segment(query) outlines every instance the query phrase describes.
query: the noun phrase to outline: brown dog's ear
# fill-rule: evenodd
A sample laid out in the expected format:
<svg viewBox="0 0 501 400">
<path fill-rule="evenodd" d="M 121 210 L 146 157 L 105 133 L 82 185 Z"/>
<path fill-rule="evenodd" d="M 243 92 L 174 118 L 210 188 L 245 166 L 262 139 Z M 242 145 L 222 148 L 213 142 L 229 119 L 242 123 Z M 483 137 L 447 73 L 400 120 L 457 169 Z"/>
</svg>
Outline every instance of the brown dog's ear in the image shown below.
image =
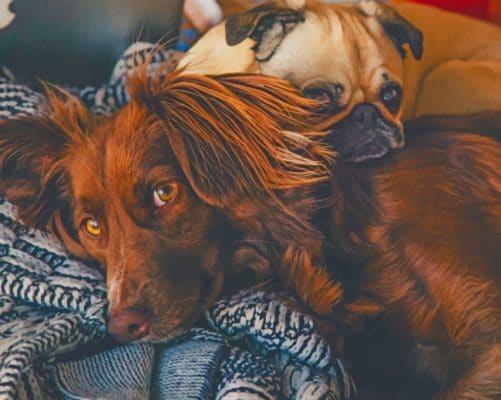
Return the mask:
<svg viewBox="0 0 501 400">
<path fill-rule="evenodd" d="M 423 51 L 423 33 L 408 21 L 394 9 L 392 7 L 373 0 L 359 2 L 359 8 L 368 16 L 374 16 L 382 26 L 386 34 L 394 44 L 404 59 L 406 56 L 406 52 L 402 45 L 408 44 L 415 59 L 420 61 Z"/>
<path fill-rule="evenodd" d="M 130 83 L 132 100 L 143 104 L 153 113 L 157 115 L 176 158 L 195 193 L 204 201 L 214 206 L 227 207 L 237 199 L 262 196 L 273 196 L 273 190 L 287 189 L 306 185 L 327 179 L 330 170 L 323 161 L 332 155 L 312 138 L 325 135 L 310 128 L 311 114 L 317 103 L 303 97 L 285 81 L 261 75 L 225 75 L 217 77 L 183 74 L 179 72 L 170 75 L 162 82 L 151 81 L 143 73 Z"/>
<path fill-rule="evenodd" d="M 253 49 L 255 53 L 256 60 L 260 62 L 265 62 L 271 58 L 285 37 L 289 33 L 295 28 L 297 24 L 304 21 L 304 13 L 301 9 L 293 8 L 275 1 L 266 3 L 237 15 L 229 16 L 226 20 L 225 26 L 226 32 L 226 40 L 228 45 L 232 46 L 240 43 L 247 38 L 253 39 L 256 43 Z"/>
<path fill-rule="evenodd" d="M 71 140 L 79 135 L 79 127 L 86 115 L 82 106 L 66 96 L 62 97 L 54 91 L 48 92 L 49 104 L 43 114 L 35 117 L 27 116 L 9 120 L 0 120 L 0 191 L 10 201 L 18 207 L 19 216 L 27 223 L 35 227 L 46 229 L 52 222 L 53 216 L 56 210 L 60 211 L 63 206 L 63 198 L 67 191 L 65 185 L 64 172 L 61 166 L 61 161 L 67 145 Z"/>
<path fill-rule="evenodd" d="M 53 174 L 54 167 L 65 143 L 64 137 L 50 121 L 44 118 L 23 117 L 19 119 L 0 121 L 0 189 L 7 199 L 17 206 L 20 216 L 26 223 L 38 227 L 43 227 L 48 222 L 50 213 L 49 208 L 56 208 L 57 203 L 53 197 L 54 193 L 50 190 L 44 190 Z"/>
<path fill-rule="evenodd" d="M 23 117 L 16 119 L 0 121 L 0 193 L 17 207 L 18 216 L 28 225 L 51 232 L 59 238 L 73 254 L 83 259 L 88 259 L 89 255 L 75 238 L 71 225 L 72 215 L 69 186 L 61 163 L 68 143 L 79 134 L 78 127 L 85 115 L 80 105 L 73 104 L 66 99 L 51 98 L 51 108 L 46 115 L 35 117 Z M 49 93 L 49 98 L 54 95 Z"/>
</svg>

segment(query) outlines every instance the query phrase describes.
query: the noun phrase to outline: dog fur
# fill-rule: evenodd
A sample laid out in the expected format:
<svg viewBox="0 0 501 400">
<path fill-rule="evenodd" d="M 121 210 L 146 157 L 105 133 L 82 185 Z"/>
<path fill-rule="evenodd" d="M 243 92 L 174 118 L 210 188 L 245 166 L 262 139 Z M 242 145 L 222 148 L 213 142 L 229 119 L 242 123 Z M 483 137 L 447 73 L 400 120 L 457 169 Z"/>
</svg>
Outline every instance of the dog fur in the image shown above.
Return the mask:
<svg viewBox="0 0 501 400">
<path fill-rule="evenodd" d="M 233 273 L 232 249 L 244 236 L 243 227 L 255 225 L 281 234 L 273 240 L 288 242 L 308 232 L 312 242 L 319 243 L 314 229 L 281 203 L 274 191 L 306 186 L 328 178 L 328 168 L 320 161 L 332 154 L 311 140 L 321 133 L 315 131 L 299 133 L 301 127 L 309 128 L 311 101 L 303 98 L 285 82 L 262 76 L 230 76 L 215 78 L 175 74 L 163 81 L 148 79 L 144 70 L 131 83 L 132 102 L 111 118 L 92 116 L 71 96 L 52 92 L 45 115 L 0 121 L 0 189 L 5 196 L 18 207 L 20 217 L 28 224 L 53 232 L 79 257 L 96 261 L 106 269 L 109 309 L 109 331 L 120 341 L 166 339 L 193 323 L 200 314 L 221 292 L 226 271 Z M 159 187 L 165 199 L 159 202 Z M 169 190 L 173 198 L 165 198 Z"/>
<path fill-rule="evenodd" d="M 194 45 L 180 63 L 180 67 L 192 72 L 213 74 L 229 72 L 251 72 L 271 75 L 286 79 L 306 94 L 329 99 L 329 106 L 325 109 L 326 125 L 333 128 L 332 140 L 342 159 L 358 162 L 380 157 L 393 149 L 400 149 L 404 144 L 401 122 L 425 115 L 458 115 L 501 109 L 501 28 L 495 25 L 423 5 L 400 2 L 389 5 L 372 1 L 365 1 L 354 4 L 324 4 L 309 0 L 299 9 L 292 9 L 286 1 L 271 1 L 250 10 L 228 17 L 226 22 L 213 28 Z M 402 103 L 396 100 L 391 108 L 382 102 L 382 92 L 389 87 L 403 93 Z"/>
<path fill-rule="evenodd" d="M 480 116 L 475 119 L 440 123 L 423 121 L 410 131 L 407 148 L 383 159 L 361 164 L 333 161 L 322 134 L 314 129 L 318 104 L 302 97 L 284 82 L 266 76 L 226 76 L 213 78 L 174 74 L 163 82 L 136 79 L 132 87 L 132 103 L 109 119 L 92 118 L 79 106 L 53 97 L 51 111 L 42 117 L 0 122 L 1 190 L 17 206 L 24 221 L 56 233 L 75 254 L 96 260 L 106 267 L 110 303 L 110 330 L 120 341 L 167 338 L 193 323 L 202 310 L 220 294 L 223 282 L 246 266 L 259 266 L 258 280 L 266 275 L 280 278 L 315 316 L 346 337 L 346 358 L 353 362 L 354 373 L 361 386 L 388 389 L 383 398 L 467 400 L 496 399 L 501 391 L 501 274 L 499 269 L 501 228 L 501 148 L 497 114 Z M 159 208 L 154 199 L 159 183 L 176 183 L 176 195 Z M 92 238 L 84 231 L 89 216 L 100 222 L 102 233 Z M 241 267 L 235 268 L 232 260 L 238 256 Z"/>
</svg>

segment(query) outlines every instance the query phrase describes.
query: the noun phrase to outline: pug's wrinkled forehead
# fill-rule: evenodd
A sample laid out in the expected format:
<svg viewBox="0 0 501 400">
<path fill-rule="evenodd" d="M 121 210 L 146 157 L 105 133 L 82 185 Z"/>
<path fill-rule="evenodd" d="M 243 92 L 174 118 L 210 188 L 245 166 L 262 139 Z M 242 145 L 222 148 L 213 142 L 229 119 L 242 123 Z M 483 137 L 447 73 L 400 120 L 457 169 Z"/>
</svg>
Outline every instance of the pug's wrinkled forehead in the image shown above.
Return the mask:
<svg viewBox="0 0 501 400">
<path fill-rule="evenodd" d="M 388 6 L 372 1 L 368 1 L 347 5 L 327 5 L 314 2 L 296 1 L 270 1 L 241 14 L 229 17 L 226 22 L 225 33 L 227 45 L 236 46 L 249 39 L 253 41 L 254 62 L 258 64 L 258 72 L 287 79 L 301 89 L 313 84 L 328 83 L 332 85 L 333 93 L 339 96 L 343 92 L 341 102 L 345 104 L 351 96 L 359 96 L 363 94 L 355 91 L 370 91 L 370 86 L 381 85 L 383 81 L 394 80 L 401 85 L 403 72 L 402 57 L 405 57 L 404 45 L 408 44 L 414 57 L 419 58 L 422 52 L 422 34 Z"/>
<path fill-rule="evenodd" d="M 347 160 L 358 162 L 380 157 L 393 149 L 398 149 L 405 145 L 401 120 L 404 91 L 404 67 L 403 60 L 409 52 L 418 60 L 422 54 L 422 33 L 389 6 L 375 1 L 366 1 L 348 4 L 325 4 L 313 1 L 294 0 L 267 2 L 242 13 L 228 17 L 224 24 L 215 27 L 199 40 L 179 65 L 189 72 L 208 74 L 239 72 L 259 73 L 287 79 L 308 97 L 321 100 L 326 104 L 323 129 L 335 129 L 332 139 L 340 156 Z"/>
<path fill-rule="evenodd" d="M 295 0 L 268 1 L 243 13 L 228 17 L 225 22 L 209 31 L 188 53 L 179 65 L 191 72 L 208 74 L 234 72 L 248 72 L 261 73 L 286 79 L 302 90 L 322 88 L 322 96 L 327 96 L 342 108 L 365 101 L 371 103 L 381 96 L 381 87 L 392 83 L 401 88 L 403 84 L 403 60 L 409 50 L 416 59 L 422 56 L 422 34 L 391 7 L 375 1 L 364 1 L 352 4 L 323 4 L 315 1 Z"/>
</svg>

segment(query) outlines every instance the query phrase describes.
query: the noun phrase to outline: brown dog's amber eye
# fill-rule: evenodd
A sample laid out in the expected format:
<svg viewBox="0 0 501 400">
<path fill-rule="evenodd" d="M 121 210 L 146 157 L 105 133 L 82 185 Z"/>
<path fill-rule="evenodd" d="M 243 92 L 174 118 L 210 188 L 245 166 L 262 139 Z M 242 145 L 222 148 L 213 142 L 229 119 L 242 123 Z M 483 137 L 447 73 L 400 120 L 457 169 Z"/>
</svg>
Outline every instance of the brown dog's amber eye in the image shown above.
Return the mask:
<svg viewBox="0 0 501 400">
<path fill-rule="evenodd" d="M 174 199 L 177 194 L 178 187 L 176 183 L 171 182 L 169 183 L 165 183 L 160 185 L 156 187 L 153 194 L 154 201 L 155 207 L 161 207 L 170 202 Z"/>
<path fill-rule="evenodd" d="M 102 231 L 102 230 L 98 221 L 92 218 L 88 218 L 84 220 L 82 225 L 86 232 L 92 236 L 97 236 L 101 235 Z"/>
<path fill-rule="evenodd" d="M 402 99 L 402 90 L 400 86 L 394 83 L 390 83 L 386 85 L 381 89 L 380 96 L 381 100 L 385 106 L 391 113 L 396 114 L 399 110 L 401 105 Z"/>
</svg>

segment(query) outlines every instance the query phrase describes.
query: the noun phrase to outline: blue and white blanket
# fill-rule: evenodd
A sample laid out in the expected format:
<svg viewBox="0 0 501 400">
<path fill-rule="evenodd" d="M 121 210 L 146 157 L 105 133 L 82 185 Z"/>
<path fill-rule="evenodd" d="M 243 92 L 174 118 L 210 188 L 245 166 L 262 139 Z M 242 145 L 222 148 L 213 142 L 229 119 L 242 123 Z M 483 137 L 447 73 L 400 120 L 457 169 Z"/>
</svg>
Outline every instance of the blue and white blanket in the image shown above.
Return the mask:
<svg viewBox="0 0 501 400">
<path fill-rule="evenodd" d="M 267 292 L 243 292 L 219 302 L 206 312 L 206 317 L 210 330 L 195 328 L 168 343 L 138 343 L 118 346 L 106 335 L 106 292 L 104 276 L 99 269 L 86 265 L 71 257 L 57 240 L 39 231 L 25 226 L 17 220 L 15 208 L 4 199 L 0 197 L 0 400 L 15 399 L 98 399 L 233 399 L 352 399 L 357 394 L 354 384 L 339 360 L 334 357 L 326 341 L 317 334 L 313 320 L 287 307 L 279 295 Z M 151 45 L 136 44 L 119 60 L 109 84 L 99 87 L 73 91 L 93 112 L 107 114 L 129 101 L 124 84 L 128 72 L 144 58 Z M 14 78 L 7 70 L 0 67 L 0 119 L 35 114 L 41 110 L 45 100 L 43 95 L 15 82 Z M 178 56 L 170 50 L 155 54 L 151 67 L 155 69 Z"/>
</svg>

